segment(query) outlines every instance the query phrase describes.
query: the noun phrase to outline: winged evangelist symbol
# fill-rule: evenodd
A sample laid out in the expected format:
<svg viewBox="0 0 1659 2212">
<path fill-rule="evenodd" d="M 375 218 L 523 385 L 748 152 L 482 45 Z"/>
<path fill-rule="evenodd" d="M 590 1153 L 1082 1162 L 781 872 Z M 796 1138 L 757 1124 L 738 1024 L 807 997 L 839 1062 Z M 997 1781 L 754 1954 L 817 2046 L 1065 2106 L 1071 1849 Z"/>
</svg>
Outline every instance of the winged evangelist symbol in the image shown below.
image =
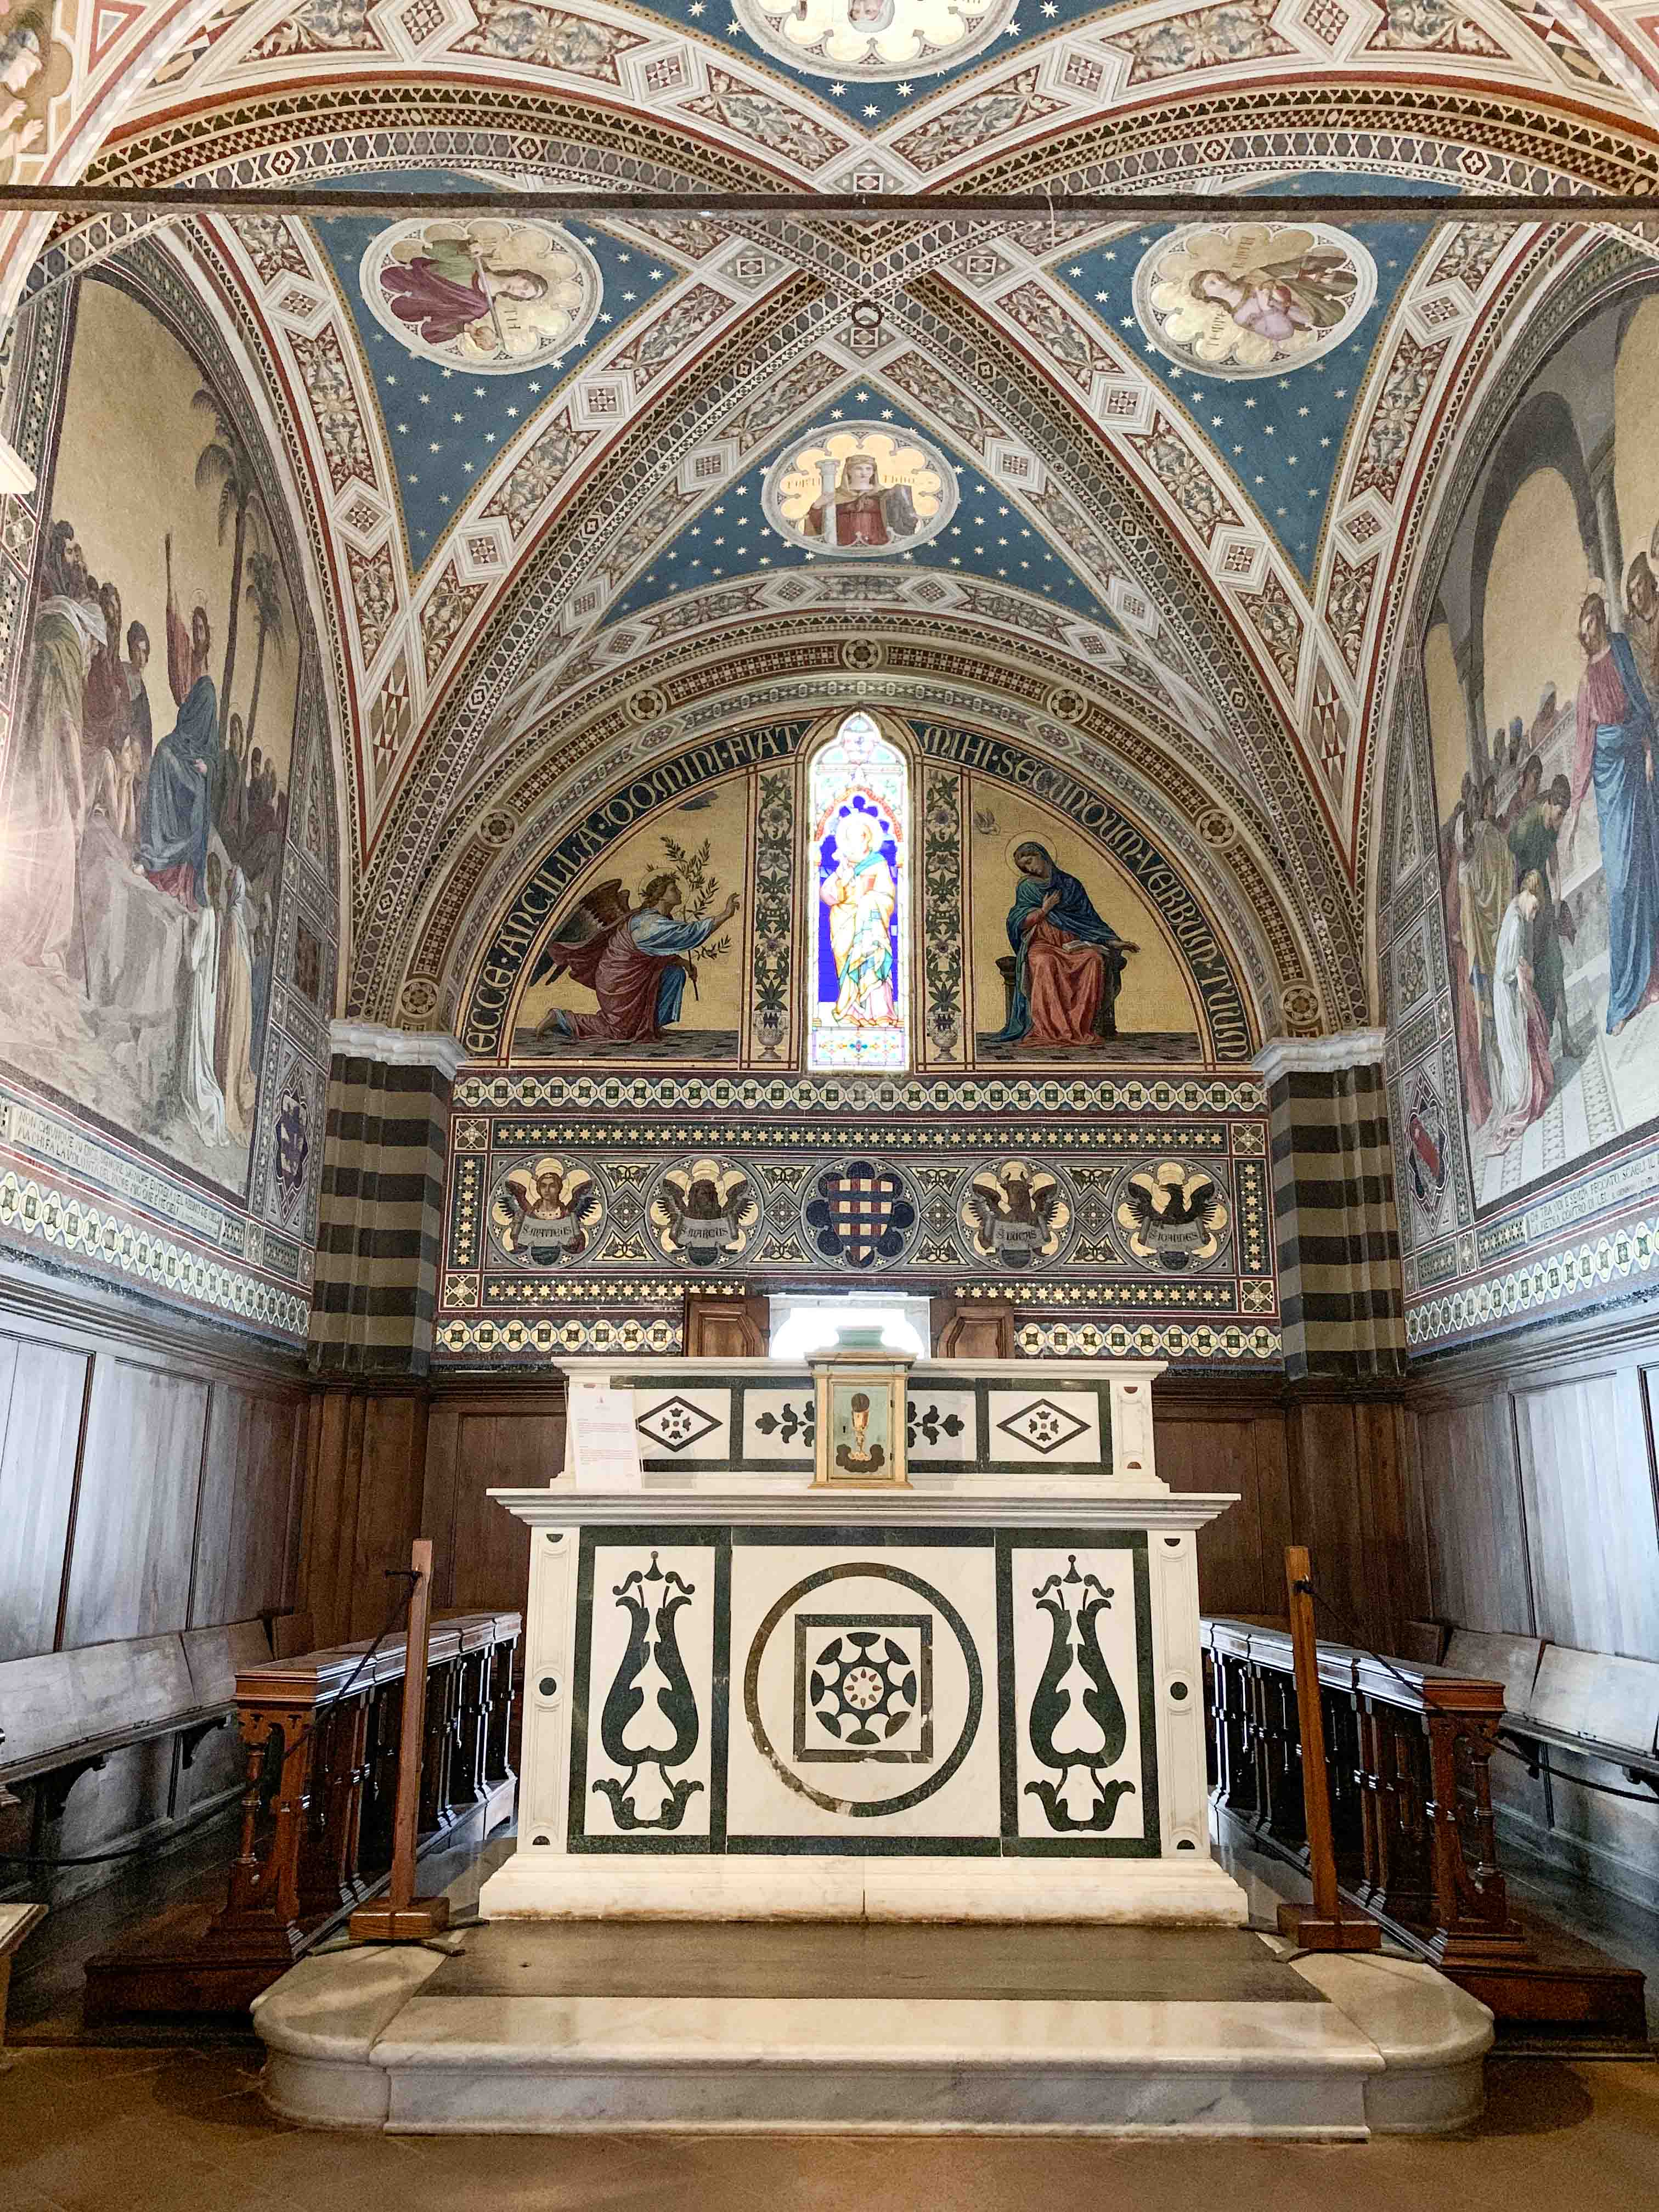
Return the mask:
<svg viewBox="0 0 1659 2212">
<path fill-rule="evenodd" d="M 1116 1211 L 1117 1225 L 1127 1233 L 1131 1255 L 1145 1263 L 1154 1260 L 1167 1271 L 1178 1272 L 1214 1257 L 1229 1217 L 1212 1177 L 1173 1161 L 1163 1161 L 1153 1170 L 1146 1170 L 1129 1176 Z"/>
<path fill-rule="evenodd" d="M 590 1173 L 550 1158 L 510 1170 L 499 1187 L 491 1216 L 504 1252 L 547 1266 L 581 1255 L 597 1231 L 605 1207 L 602 1195 Z"/>
<path fill-rule="evenodd" d="M 748 1176 L 739 1171 L 724 1170 L 713 1160 L 698 1160 L 687 1168 L 665 1172 L 652 1200 L 648 1213 L 664 1250 L 704 1268 L 741 1255 L 748 1243 L 748 1231 L 759 1217 L 759 1200 Z"/>
<path fill-rule="evenodd" d="M 962 1200 L 961 1218 L 976 1253 L 1011 1269 L 1027 1269 L 1040 1257 L 1053 1255 L 1071 1218 L 1057 1179 L 1036 1171 L 1024 1161 L 1013 1160 L 975 1174 Z"/>
</svg>

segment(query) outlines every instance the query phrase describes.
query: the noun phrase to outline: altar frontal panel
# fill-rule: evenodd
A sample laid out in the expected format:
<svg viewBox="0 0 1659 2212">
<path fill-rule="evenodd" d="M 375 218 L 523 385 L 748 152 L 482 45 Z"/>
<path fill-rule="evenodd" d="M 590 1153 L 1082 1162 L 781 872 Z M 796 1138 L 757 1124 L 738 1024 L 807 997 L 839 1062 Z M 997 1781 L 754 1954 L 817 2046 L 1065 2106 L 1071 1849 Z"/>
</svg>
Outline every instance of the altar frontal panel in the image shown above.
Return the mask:
<svg viewBox="0 0 1659 2212">
<path fill-rule="evenodd" d="M 568 1844 L 571 1853 L 1147 1856 L 1161 1852 L 1147 1540 L 1144 1531 L 913 1529 L 858 1524 L 833 1528 L 640 1527 L 584 1530 L 579 1555 Z"/>
</svg>

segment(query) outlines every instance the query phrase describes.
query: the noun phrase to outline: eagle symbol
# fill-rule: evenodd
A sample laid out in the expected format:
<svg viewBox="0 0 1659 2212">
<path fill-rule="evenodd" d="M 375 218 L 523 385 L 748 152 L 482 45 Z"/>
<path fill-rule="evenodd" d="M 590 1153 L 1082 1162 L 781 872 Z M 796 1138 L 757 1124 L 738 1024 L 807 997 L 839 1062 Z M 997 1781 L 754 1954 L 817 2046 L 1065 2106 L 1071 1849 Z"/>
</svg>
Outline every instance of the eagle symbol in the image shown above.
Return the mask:
<svg viewBox="0 0 1659 2212">
<path fill-rule="evenodd" d="M 1208 1260 L 1217 1249 L 1226 1216 L 1212 1178 L 1200 1173 L 1190 1173 L 1178 1163 L 1164 1161 L 1154 1170 L 1143 1170 L 1130 1177 L 1117 1210 L 1117 1224 L 1128 1233 L 1129 1248 L 1138 1259 L 1154 1259 L 1168 1271 L 1183 1271 L 1195 1260 Z"/>
</svg>

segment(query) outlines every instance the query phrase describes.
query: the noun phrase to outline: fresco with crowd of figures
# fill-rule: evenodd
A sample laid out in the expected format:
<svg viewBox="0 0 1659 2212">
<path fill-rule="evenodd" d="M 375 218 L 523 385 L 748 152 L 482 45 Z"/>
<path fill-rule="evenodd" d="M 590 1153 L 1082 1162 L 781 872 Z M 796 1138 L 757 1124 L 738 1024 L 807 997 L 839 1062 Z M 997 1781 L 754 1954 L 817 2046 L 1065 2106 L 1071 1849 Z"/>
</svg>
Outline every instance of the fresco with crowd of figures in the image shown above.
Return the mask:
<svg viewBox="0 0 1659 2212">
<path fill-rule="evenodd" d="M 1639 1139 L 1659 1115 L 1659 296 L 1651 292 L 1606 305 L 1533 375 L 1455 520 L 1423 652 L 1437 792 L 1440 872 L 1462 1088 L 1477 1207 L 1491 1207 L 1575 1163 Z"/>
<path fill-rule="evenodd" d="M 202 368 L 149 307 L 113 283 L 88 281 L 79 293 L 61 428 L 40 493 L 45 520 L 21 686 L 0 799 L 7 865 L 0 877 L 0 918 L 9 957 L 0 967 L 0 1058 L 83 1112 L 235 1194 L 246 1188 L 276 945 L 297 700 L 299 621 L 255 456 Z"/>
</svg>

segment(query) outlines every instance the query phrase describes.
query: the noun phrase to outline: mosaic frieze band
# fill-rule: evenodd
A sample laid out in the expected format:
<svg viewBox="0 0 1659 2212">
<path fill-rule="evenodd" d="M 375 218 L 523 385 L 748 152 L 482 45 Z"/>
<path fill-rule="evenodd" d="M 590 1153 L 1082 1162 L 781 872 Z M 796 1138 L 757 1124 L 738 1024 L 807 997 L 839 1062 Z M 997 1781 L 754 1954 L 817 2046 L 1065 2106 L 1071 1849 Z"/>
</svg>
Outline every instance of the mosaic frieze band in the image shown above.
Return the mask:
<svg viewBox="0 0 1659 2212">
<path fill-rule="evenodd" d="M 1033 1351 L 1146 1349 L 1138 1331 L 1153 1330 L 1158 1349 L 1185 1358 L 1276 1358 L 1279 1310 L 1267 1121 L 1256 1078 L 1044 1084 L 780 1079 L 523 1079 L 471 1070 L 456 1083 L 435 1342 L 438 1358 L 511 1359 L 580 1348 L 658 1350 L 676 1340 L 685 1293 L 896 1281 L 1014 1303 Z M 1194 1333 L 1170 1340 L 1174 1321 Z"/>
</svg>

